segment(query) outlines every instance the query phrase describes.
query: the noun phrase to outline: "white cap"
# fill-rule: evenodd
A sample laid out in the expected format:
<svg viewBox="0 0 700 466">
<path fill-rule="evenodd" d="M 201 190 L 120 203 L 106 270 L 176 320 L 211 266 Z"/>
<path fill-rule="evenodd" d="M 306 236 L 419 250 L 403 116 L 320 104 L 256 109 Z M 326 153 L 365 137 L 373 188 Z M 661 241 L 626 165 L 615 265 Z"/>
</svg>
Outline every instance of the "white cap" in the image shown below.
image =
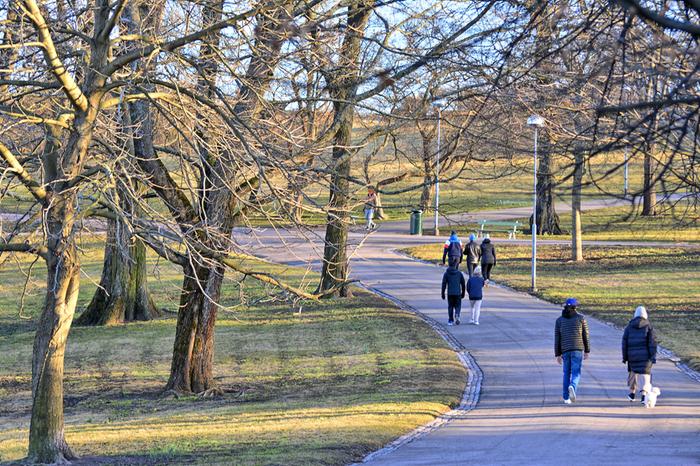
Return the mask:
<svg viewBox="0 0 700 466">
<path fill-rule="evenodd" d="M 648 314 L 646 308 L 643 306 L 638 306 L 635 311 L 634 317 L 641 317 L 645 319 L 648 319 Z"/>
</svg>

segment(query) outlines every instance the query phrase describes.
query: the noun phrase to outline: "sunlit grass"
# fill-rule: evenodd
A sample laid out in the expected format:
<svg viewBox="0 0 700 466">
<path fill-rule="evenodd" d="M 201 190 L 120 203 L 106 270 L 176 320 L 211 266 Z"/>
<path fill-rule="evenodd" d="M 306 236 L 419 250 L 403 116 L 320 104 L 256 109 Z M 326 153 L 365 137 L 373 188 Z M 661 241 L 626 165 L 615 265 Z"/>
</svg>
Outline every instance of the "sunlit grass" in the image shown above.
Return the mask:
<svg viewBox="0 0 700 466">
<path fill-rule="evenodd" d="M 538 296 L 559 304 L 572 295 L 580 301 L 583 310 L 618 325 L 624 325 L 631 317 L 636 306 L 645 305 L 650 313 L 650 319 L 658 331 L 661 343 L 674 351 L 696 368 L 700 370 L 700 251 L 696 249 L 592 246 L 584 248 L 585 262 L 570 262 L 570 247 L 542 245 L 538 247 Z M 498 264 L 493 273 L 494 280 L 526 292 L 530 286 L 531 247 L 497 244 Z M 421 259 L 437 262 L 441 257 L 440 245 L 427 245 L 409 249 L 410 253 Z"/>
<path fill-rule="evenodd" d="M 112 463 L 193 464 L 347 464 L 457 405 L 467 376 L 453 351 L 422 321 L 375 296 L 358 289 L 351 300 L 331 299 L 316 303 L 305 303 L 300 313 L 285 302 L 272 299 L 277 292 L 247 278 L 243 283 L 243 303 L 233 273 L 223 292 L 225 309 L 220 310 L 216 329 L 215 378 L 226 393 L 219 399 L 203 401 L 195 397 L 163 398 L 161 391 L 168 377 L 176 319 L 172 312 L 155 321 L 96 328 L 72 327 L 66 355 L 66 434 L 71 445 L 80 456 L 109 456 Z M 14 262 L 5 262 L 0 273 L 0 459 L 14 461 L 26 454 L 30 399 L 31 350 L 35 317 L 43 297 L 43 270 L 37 266 L 23 313 L 33 318 L 19 321 L 17 307 L 24 278 Z M 181 277 L 177 269 L 151 258 L 150 268 L 157 267 L 159 280 L 152 273 L 150 285 L 159 306 L 175 311 Z M 101 266 L 99 240 L 83 243 L 84 274 L 79 306 L 89 303 Z M 246 260 L 245 264 L 281 275 L 297 286 L 312 287 L 307 271 Z M 18 258 L 26 270 L 27 258 Z"/>
</svg>

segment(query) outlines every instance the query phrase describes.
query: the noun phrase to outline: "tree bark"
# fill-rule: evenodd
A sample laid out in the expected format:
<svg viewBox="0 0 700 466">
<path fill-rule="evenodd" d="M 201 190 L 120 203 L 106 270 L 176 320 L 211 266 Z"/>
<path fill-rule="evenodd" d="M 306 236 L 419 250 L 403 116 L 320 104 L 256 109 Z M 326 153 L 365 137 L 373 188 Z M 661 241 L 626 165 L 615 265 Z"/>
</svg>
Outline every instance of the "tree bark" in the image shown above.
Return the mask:
<svg viewBox="0 0 700 466">
<path fill-rule="evenodd" d="M 538 146 L 538 156 L 539 162 L 537 178 L 537 234 L 552 234 L 557 235 L 562 233 L 560 226 L 560 219 L 555 210 L 554 189 L 555 184 L 551 166 L 552 162 L 551 151 L 551 142 L 548 130 L 544 129 L 540 131 L 541 137 Z"/>
<path fill-rule="evenodd" d="M 432 168 L 430 146 L 433 138 L 427 138 L 424 134 L 422 138 L 423 152 L 423 185 L 421 193 L 420 205 L 422 210 L 425 212 L 430 208 L 432 195 L 434 188 L 434 175 L 432 172 Z"/>
<path fill-rule="evenodd" d="M 346 297 L 350 295 L 350 290 L 346 284 L 348 276 L 347 242 L 349 213 L 349 179 L 351 168 L 351 152 L 349 148 L 352 142 L 352 130 L 354 118 L 354 101 L 357 93 L 362 36 L 372 11 L 371 2 L 363 0 L 350 3 L 347 14 L 347 29 L 340 51 L 340 64 L 332 77 L 332 82 L 329 86 L 334 108 L 334 119 L 340 123 L 333 144 L 333 161 L 335 170 L 331 178 L 328 222 L 326 228 L 323 264 L 318 291 L 323 292 L 335 290 L 331 295 Z"/>
<path fill-rule="evenodd" d="M 61 199 L 56 195 L 56 205 L 48 209 L 49 255 L 47 267 L 47 290 L 42 314 L 39 320 L 33 348 L 32 371 L 32 414 L 30 424 L 28 460 L 33 463 L 62 463 L 75 458 L 65 439 L 64 430 L 63 391 L 64 356 L 67 339 L 78 297 L 79 285 L 79 261 L 76 244 L 72 232 L 74 194 Z"/>
</svg>

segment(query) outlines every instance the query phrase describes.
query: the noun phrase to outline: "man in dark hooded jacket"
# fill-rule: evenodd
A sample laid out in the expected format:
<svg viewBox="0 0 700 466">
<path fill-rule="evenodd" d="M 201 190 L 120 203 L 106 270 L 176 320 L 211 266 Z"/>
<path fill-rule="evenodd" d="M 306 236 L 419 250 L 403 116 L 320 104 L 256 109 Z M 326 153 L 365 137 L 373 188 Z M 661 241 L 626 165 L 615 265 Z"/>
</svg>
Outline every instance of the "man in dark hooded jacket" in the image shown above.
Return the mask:
<svg viewBox="0 0 700 466">
<path fill-rule="evenodd" d="M 622 361 L 628 365 L 628 382 L 629 392 L 628 397 L 629 401 L 634 401 L 638 387 L 641 393 L 641 402 L 645 402 L 645 397 L 651 390 L 651 375 L 652 365 L 656 363 L 657 344 L 654 330 L 649 321 L 645 307 L 640 306 L 635 311 L 634 316 L 625 329 L 622 340 Z"/>
<path fill-rule="evenodd" d="M 563 366 L 563 400 L 566 405 L 576 401 L 576 392 L 580 379 L 583 360 L 588 358 L 590 351 L 590 342 L 587 322 L 583 316 L 577 313 L 578 302 L 574 297 L 566 300 L 561 316 L 557 320 L 555 326 L 555 355 L 558 363 Z"/>
<path fill-rule="evenodd" d="M 496 266 L 496 253 L 495 248 L 491 241 L 488 235 L 482 242 L 480 248 L 481 261 L 482 273 L 484 279 L 487 284 L 491 277 L 491 272 L 492 268 Z"/>
<path fill-rule="evenodd" d="M 448 325 L 451 326 L 455 323 L 459 326 L 461 313 L 461 302 L 465 295 L 466 289 L 464 276 L 458 269 L 459 263 L 457 257 L 450 260 L 448 268 L 443 275 L 441 291 L 441 296 L 444 301 L 447 292 L 448 308 Z"/>
</svg>

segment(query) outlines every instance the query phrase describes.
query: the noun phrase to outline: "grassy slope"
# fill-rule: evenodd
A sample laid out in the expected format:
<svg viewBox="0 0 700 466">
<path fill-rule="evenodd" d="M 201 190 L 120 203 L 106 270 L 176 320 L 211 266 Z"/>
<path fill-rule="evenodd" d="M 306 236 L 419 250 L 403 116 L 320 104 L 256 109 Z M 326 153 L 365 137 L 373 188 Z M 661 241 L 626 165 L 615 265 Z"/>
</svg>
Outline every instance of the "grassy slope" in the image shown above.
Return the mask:
<svg viewBox="0 0 700 466">
<path fill-rule="evenodd" d="M 612 248 L 587 247 L 583 250 L 586 261 L 579 263 L 569 262 L 570 248 L 561 246 L 538 246 L 538 295 L 551 302 L 560 303 L 570 296 L 578 297 L 584 311 L 618 325 L 626 324 L 636 306 L 642 304 L 650 311 L 651 321 L 659 332 L 661 343 L 676 352 L 696 369 L 700 369 L 700 267 L 700 251 L 680 248 L 665 249 L 616 247 Z M 523 246 L 497 245 L 499 262 L 494 271 L 494 279 L 521 291 L 528 291 L 530 284 L 530 248 Z M 441 252 L 440 245 L 428 245 L 409 249 L 410 253 L 421 259 L 437 261 Z"/>
<path fill-rule="evenodd" d="M 247 279 L 244 285 L 251 304 L 220 312 L 216 332 L 215 376 L 226 392 L 222 399 L 210 400 L 161 398 L 159 391 L 167 380 L 175 323 L 173 313 L 157 321 L 104 328 L 72 328 L 66 358 L 66 420 L 68 441 L 80 456 L 108 455 L 112 462 L 200 464 L 344 464 L 358 459 L 396 437 L 428 421 L 458 403 L 466 374 L 452 350 L 427 326 L 411 314 L 397 309 L 390 303 L 360 290 L 352 300 L 331 300 L 306 305 L 300 314 L 281 302 L 262 302 L 274 293 Z M 0 269 L 0 459 L 20 459 L 26 451 L 30 401 L 30 367 L 33 321 L 19 319 L 16 310 L 23 277 L 11 261 Z M 157 268 L 160 281 L 152 284 L 159 304 L 174 309 L 180 277 L 172 267 L 162 265 Z M 92 244 L 85 244 L 85 271 L 94 278 L 99 274 L 100 255 Z M 25 309 L 36 310 L 41 300 L 41 274 L 37 265 L 35 286 Z M 240 305 L 236 283 L 227 283 L 224 295 L 228 306 Z M 302 283 L 304 271 L 277 267 L 274 271 L 297 283 Z M 85 277 L 79 304 L 85 306 L 94 287 Z"/>
</svg>

